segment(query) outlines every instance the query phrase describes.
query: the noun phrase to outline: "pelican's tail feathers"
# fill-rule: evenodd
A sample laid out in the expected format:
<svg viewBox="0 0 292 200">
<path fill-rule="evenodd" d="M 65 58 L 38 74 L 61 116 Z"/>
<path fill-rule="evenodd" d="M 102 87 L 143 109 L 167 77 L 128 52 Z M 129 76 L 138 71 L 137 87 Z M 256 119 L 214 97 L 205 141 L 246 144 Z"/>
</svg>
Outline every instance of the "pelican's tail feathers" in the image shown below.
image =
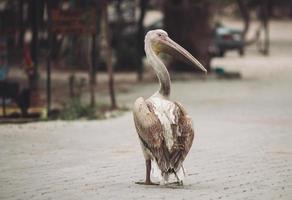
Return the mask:
<svg viewBox="0 0 292 200">
<path fill-rule="evenodd" d="M 174 181 L 177 179 L 179 180 L 176 180 L 180 182 L 184 180 L 186 173 L 185 175 L 185 170 L 183 166 L 180 167 L 179 170 L 176 171 L 172 170 L 171 169 L 169 173 L 162 173 L 157 164 L 156 161 L 152 161 L 151 164 L 151 174 L 153 177 L 158 179 L 160 183 L 160 185 L 164 185 L 172 181 Z M 170 179 L 172 180 L 169 180 Z"/>
</svg>

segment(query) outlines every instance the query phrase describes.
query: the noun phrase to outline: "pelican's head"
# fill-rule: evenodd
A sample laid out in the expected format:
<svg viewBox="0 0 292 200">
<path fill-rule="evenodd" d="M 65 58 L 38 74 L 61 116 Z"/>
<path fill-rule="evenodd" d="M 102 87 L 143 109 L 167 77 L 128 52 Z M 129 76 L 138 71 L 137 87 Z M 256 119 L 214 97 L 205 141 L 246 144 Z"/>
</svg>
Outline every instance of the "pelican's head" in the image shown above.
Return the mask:
<svg viewBox="0 0 292 200">
<path fill-rule="evenodd" d="M 178 44 L 168 37 L 168 35 L 166 31 L 159 29 L 155 29 L 157 30 L 152 30 L 147 33 L 145 37 L 145 41 L 149 41 L 152 48 L 155 53 L 158 54 L 161 52 L 166 53 L 179 58 L 180 59 L 188 63 L 199 67 L 202 71 L 207 72 L 207 71 L 201 63 L 195 58 L 186 50 Z"/>
</svg>

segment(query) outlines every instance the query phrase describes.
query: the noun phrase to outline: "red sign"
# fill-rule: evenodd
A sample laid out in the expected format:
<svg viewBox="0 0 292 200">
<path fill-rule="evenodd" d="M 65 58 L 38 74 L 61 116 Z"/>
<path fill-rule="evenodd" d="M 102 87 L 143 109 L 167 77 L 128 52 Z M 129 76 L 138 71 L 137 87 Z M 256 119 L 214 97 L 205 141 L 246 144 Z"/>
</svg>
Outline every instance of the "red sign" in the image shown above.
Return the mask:
<svg viewBox="0 0 292 200">
<path fill-rule="evenodd" d="M 92 34 L 96 33 L 96 14 L 95 10 L 91 9 L 75 9 L 65 10 L 55 9 L 57 10 L 52 10 L 52 25 L 51 29 L 52 31 L 57 33 L 72 34 Z"/>
</svg>

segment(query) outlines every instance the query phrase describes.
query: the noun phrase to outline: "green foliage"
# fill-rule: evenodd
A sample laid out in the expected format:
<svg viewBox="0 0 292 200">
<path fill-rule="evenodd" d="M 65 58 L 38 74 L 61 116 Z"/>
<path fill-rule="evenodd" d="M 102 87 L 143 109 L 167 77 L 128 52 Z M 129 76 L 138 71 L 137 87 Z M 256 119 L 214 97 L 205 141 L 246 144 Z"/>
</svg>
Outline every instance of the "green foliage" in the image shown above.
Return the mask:
<svg viewBox="0 0 292 200">
<path fill-rule="evenodd" d="M 65 120 L 73 120 L 81 118 L 93 118 L 94 116 L 94 109 L 93 109 L 88 106 L 83 106 L 79 98 L 74 98 L 67 103 L 63 105 L 63 108 L 61 112 L 60 113 L 59 118 Z"/>
<path fill-rule="evenodd" d="M 62 110 L 59 114 L 57 118 L 63 120 L 71 120 L 84 119 L 88 120 L 101 119 L 105 119 L 119 116 L 120 115 L 125 111 L 129 109 L 123 107 L 116 110 L 112 110 L 109 105 L 103 104 L 99 104 L 94 107 L 93 107 L 89 105 L 84 105 L 82 104 L 80 99 L 78 98 L 74 98 L 62 106 L 64 107 L 63 108 Z"/>
</svg>

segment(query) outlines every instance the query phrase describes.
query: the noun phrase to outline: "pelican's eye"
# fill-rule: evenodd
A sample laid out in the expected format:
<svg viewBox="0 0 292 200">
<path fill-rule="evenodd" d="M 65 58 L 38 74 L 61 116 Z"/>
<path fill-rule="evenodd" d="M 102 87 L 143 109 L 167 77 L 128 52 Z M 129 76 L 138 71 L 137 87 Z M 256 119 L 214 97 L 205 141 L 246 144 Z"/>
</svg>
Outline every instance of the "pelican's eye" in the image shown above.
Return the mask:
<svg viewBox="0 0 292 200">
<path fill-rule="evenodd" d="M 163 35 L 160 33 L 158 33 L 158 36 L 161 37 Z"/>
</svg>

